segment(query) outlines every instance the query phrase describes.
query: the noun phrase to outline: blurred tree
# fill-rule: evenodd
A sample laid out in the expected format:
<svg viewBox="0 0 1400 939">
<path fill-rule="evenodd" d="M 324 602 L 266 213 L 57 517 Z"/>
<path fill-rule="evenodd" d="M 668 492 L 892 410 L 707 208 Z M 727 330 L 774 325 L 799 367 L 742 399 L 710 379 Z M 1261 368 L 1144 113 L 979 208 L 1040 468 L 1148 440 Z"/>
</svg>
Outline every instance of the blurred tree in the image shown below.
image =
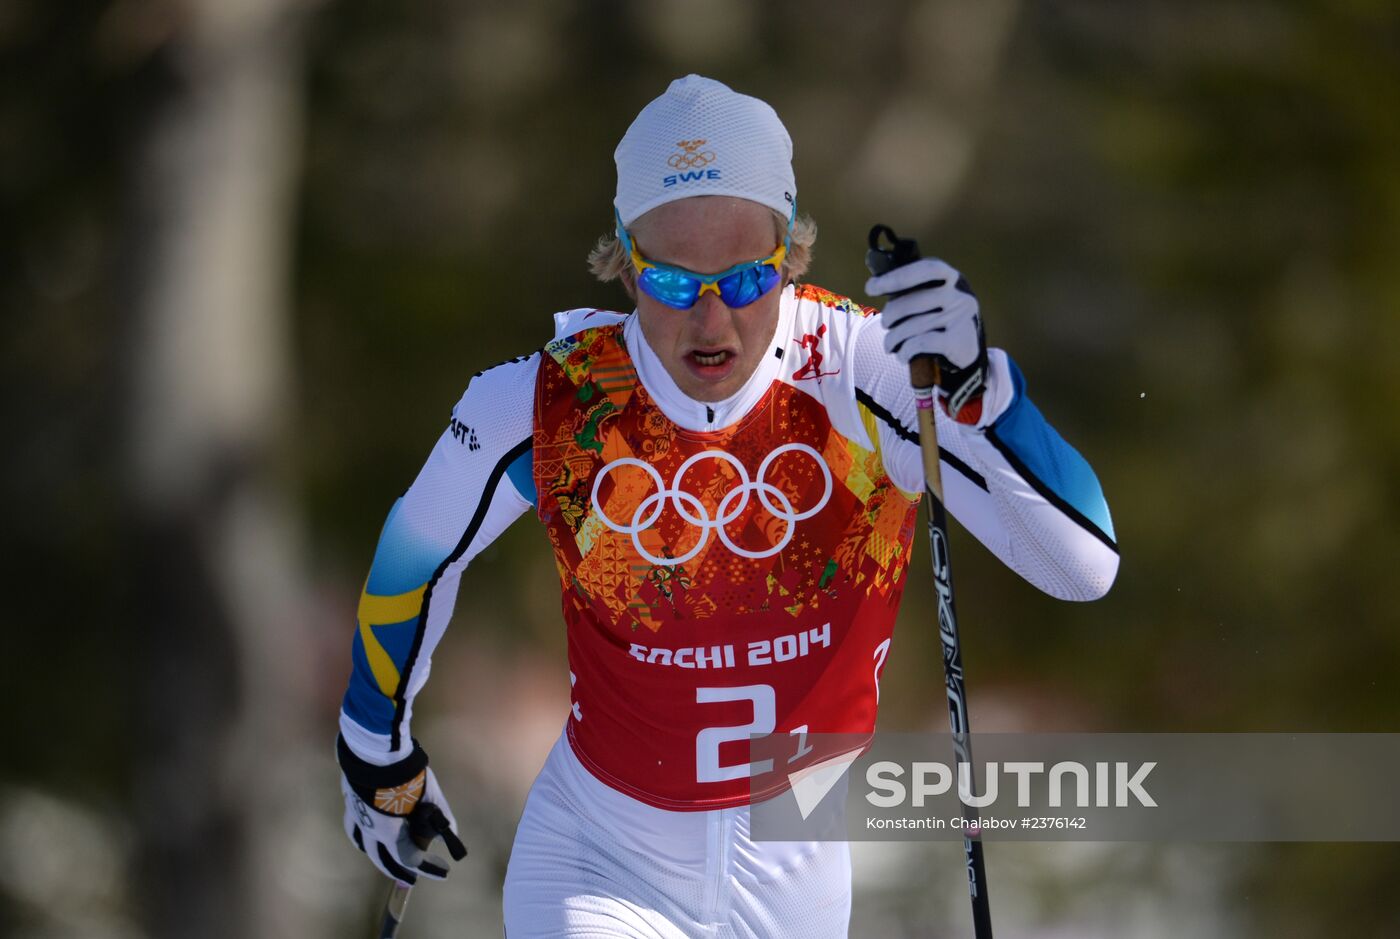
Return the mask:
<svg viewBox="0 0 1400 939">
<path fill-rule="evenodd" d="M 125 261 L 130 283 L 128 496 L 133 526 L 130 574 L 141 602 L 139 732 L 133 741 L 142 900 L 151 936 L 308 935 L 307 925 L 280 885 L 298 800 L 288 797 L 309 711 L 298 678 L 306 658 L 299 516 L 287 499 L 284 460 L 291 378 L 287 295 L 291 217 L 299 141 L 301 0 L 190 0 L 173 4 L 127 4 L 112 15 L 157 18 L 144 105 L 131 168 Z"/>
</svg>

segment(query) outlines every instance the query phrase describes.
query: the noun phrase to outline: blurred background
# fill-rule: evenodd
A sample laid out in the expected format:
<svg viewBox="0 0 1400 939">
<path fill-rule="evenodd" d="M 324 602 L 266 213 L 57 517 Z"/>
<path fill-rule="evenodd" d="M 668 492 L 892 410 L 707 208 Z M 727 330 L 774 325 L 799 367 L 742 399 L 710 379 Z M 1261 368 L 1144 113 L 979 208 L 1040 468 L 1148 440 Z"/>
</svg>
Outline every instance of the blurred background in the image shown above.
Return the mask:
<svg viewBox="0 0 1400 939">
<path fill-rule="evenodd" d="M 548 340 L 554 310 L 625 304 L 621 290 L 592 282 L 583 258 L 611 222 L 612 149 L 637 111 L 676 77 L 697 70 L 772 102 L 793 134 L 802 208 L 821 226 L 811 281 L 859 297 L 865 231 L 884 221 L 960 267 L 979 291 L 991 339 L 1017 356 L 1041 410 L 1096 467 L 1112 506 L 1124 564 L 1113 593 L 1094 605 L 1061 604 L 1028 587 L 960 531 L 955 548 L 973 726 L 982 731 L 1400 731 L 1400 605 L 1394 597 L 1400 527 L 1400 16 L 1387 0 L 1223 2 L 612 2 L 413 0 L 6 0 L 0 8 L 0 183 L 6 596 L 5 759 L 0 777 L 0 930 L 25 937 L 368 936 L 385 885 L 343 837 L 333 742 L 359 591 L 385 512 L 417 472 L 472 373 Z M 527 518 L 472 564 L 416 722 L 473 850 L 448 883 L 416 890 L 404 937 L 499 935 L 501 880 L 525 792 L 566 715 L 569 690 L 555 572 L 544 533 Z M 1400 936 L 1400 845 L 993 845 L 987 862 L 998 932 L 1021 937 Z M 966 936 L 968 913 L 958 845 L 857 845 L 852 937 Z M 924 558 L 916 560 L 885 680 L 883 729 L 947 726 Z"/>
</svg>

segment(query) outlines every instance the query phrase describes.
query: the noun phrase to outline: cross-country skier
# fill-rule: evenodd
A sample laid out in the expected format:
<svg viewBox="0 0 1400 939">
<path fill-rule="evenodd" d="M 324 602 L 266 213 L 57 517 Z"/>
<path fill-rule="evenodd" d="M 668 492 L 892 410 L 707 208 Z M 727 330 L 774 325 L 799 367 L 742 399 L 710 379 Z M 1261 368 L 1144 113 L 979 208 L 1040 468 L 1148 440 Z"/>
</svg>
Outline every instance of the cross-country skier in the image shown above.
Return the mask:
<svg viewBox="0 0 1400 939">
<path fill-rule="evenodd" d="M 547 529 L 559 572 L 572 689 L 565 727 L 528 796 L 503 887 L 508 937 L 846 936 L 852 895 L 846 842 L 757 842 L 750 837 L 750 803 L 774 793 L 753 782 L 746 752 L 750 733 L 870 733 L 907 568 L 923 478 L 908 364 L 915 355 L 935 355 L 941 366 L 939 436 L 947 509 L 986 546 L 1031 583 L 1059 598 L 1090 601 L 1109 590 L 1119 563 L 1109 512 L 1093 470 L 1041 417 L 1012 358 L 985 344 L 977 299 L 954 268 L 927 258 L 868 281 L 868 295 L 899 295 L 878 312 L 804 282 L 816 229 L 799 211 L 788 133 L 770 106 L 694 74 L 677 81 L 641 111 L 616 149 L 615 227 L 588 259 L 599 278 L 620 280 L 636 307 L 629 315 L 581 308 L 554 315 L 555 337 L 541 350 L 474 376 L 417 479 L 389 512 L 362 597 L 338 744 L 347 833 L 382 872 L 405 881 L 446 874 L 409 843 L 404 818 L 421 799 L 448 810 L 423 748 L 410 734 L 412 707 L 451 615 L 461 570 L 529 509 Z"/>
</svg>

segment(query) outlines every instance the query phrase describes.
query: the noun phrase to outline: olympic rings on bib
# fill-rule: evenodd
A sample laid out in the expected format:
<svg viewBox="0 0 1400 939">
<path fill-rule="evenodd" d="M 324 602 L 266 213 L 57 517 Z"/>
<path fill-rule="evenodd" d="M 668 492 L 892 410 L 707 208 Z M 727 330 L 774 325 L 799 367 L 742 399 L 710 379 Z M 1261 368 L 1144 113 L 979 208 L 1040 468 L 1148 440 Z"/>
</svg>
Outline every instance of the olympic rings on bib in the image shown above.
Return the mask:
<svg viewBox="0 0 1400 939">
<path fill-rule="evenodd" d="M 704 548 L 711 530 L 715 531 L 723 544 L 736 555 L 751 559 L 762 559 L 776 554 L 789 544 L 795 533 L 796 523 L 815 515 L 827 504 L 833 489 L 832 475 L 821 455 L 812 447 L 799 443 L 788 443 L 776 448 L 761 462 L 756 479 L 751 480 L 746 468 L 738 458 L 723 450 L 708 450 L 692 455 L 678 468 L 668 489 L 657 470 L 647 462 L 631 457 L 623 457 L 606 464 L 596 475 L 590 499 L 598 518 L 612 531 L 629 535 L 638 554 L 651 563 L 660 566 L 676 566 L 692 559 Z M 824 483 L 823 494 L 814 506 L 799 512 L 781 489 L 766 480 L 766 474 L 775 459 L 788 452 L 802 452 L 813 460 L 821 471 Z M 628 525 L 619 524 L 608 516 L 597 496 L 603 481 L 612 470 L 624 466 L 637 466 L 650 477 L 657 490 L 639 502 Z M 764 509 L 787 524 L 784 535 L 774 546 L 762 551 L 752 551 L 735 544 L 724 527 L 739 518 L 749 506 L 750 493 L 755 493 Z M 741 483 L 721 497 L 713 520 L 700 498 L 680 488 L 682 480 L 692 466 L 704 459 L 722 460 L 735 468 Z M 699 539 L 691 549 L 677 558 L 657 557 L 648 551 L 638 536 L 656 524 L 669 501 L 682 520 L 700 529 Z"/>
</svg>

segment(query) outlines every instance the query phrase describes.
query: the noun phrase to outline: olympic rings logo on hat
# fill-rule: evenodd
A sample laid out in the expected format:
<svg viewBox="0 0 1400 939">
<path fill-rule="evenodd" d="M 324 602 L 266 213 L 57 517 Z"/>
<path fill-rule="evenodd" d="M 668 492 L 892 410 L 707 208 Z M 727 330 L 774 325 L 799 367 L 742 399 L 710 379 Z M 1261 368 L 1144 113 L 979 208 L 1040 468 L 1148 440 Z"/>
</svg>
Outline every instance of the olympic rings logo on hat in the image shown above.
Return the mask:
<svg viewBox="0 0 1400 939">
<path fill-rule="evenodd" d="M 716 532 L 721 542 L 735 554 L 750 559 L 761 559 L 778 553 L 792 541 L 797 522 L 814 516 L 828 503 L 833 487 L 832 473 L 819 453 L 807 444 L 787 443 L 774 449 L 760 464 L 756 478 L 751 480 L 743 463 L 731 454 L 720 450 L 708 450 L 692 455 L 678 468 L 668 489 L 655 468 L 639 459 L 624 456 L 607 464 L 597 473 L 590 498 L 595 512 L 604 525 L 616 532 L 629 535 L 638 554 L 651 563 L 660 566 L 675 566 L 692 559 L 703 549 L 712 530 Z M 799 513 L 781 489 L 766 480 L 766 473 L 775 459 L 788 452 L 804 453 L 814 460 L 822 474 L 824 483 L 822 495 L 815 505 Z M 597 496 L 602 483 L 611 471 L 622 466 L 639 466 L 651 479 L 658 489 L 640 502 L 627 525 L 619 524 L 607 515 Z M 748 509 L 750 493 L 756 493 L 759 501 L 770 514 L 786 523 L 786 530 L 778 543 L 763 551 L 752 551 L 735 544 L 724 528 Z M 717 505 L 717 517 L 712 519 L 700 498 L 679 488 L 684 475 L 695 463 L 706 459 L 722 460 L 735 468 L 741 483 L 727 492 Z M 648 551 L 638 536 L 658 522 L 668 500 L 683 520 L 701 529 L 697 543 L 680 557 L 658 557 Z"/>
<path fill-rule="evenodd" d="M 692 169 L 702 167 L 712 162 L 717 158 L 712 150 L 698 151 L 707 141 L 703 139 L 678 141 L 676 145 L 683 151 L 672 154 L 667 160 L 667 164 L 674 169 Z"/>
</svg>

